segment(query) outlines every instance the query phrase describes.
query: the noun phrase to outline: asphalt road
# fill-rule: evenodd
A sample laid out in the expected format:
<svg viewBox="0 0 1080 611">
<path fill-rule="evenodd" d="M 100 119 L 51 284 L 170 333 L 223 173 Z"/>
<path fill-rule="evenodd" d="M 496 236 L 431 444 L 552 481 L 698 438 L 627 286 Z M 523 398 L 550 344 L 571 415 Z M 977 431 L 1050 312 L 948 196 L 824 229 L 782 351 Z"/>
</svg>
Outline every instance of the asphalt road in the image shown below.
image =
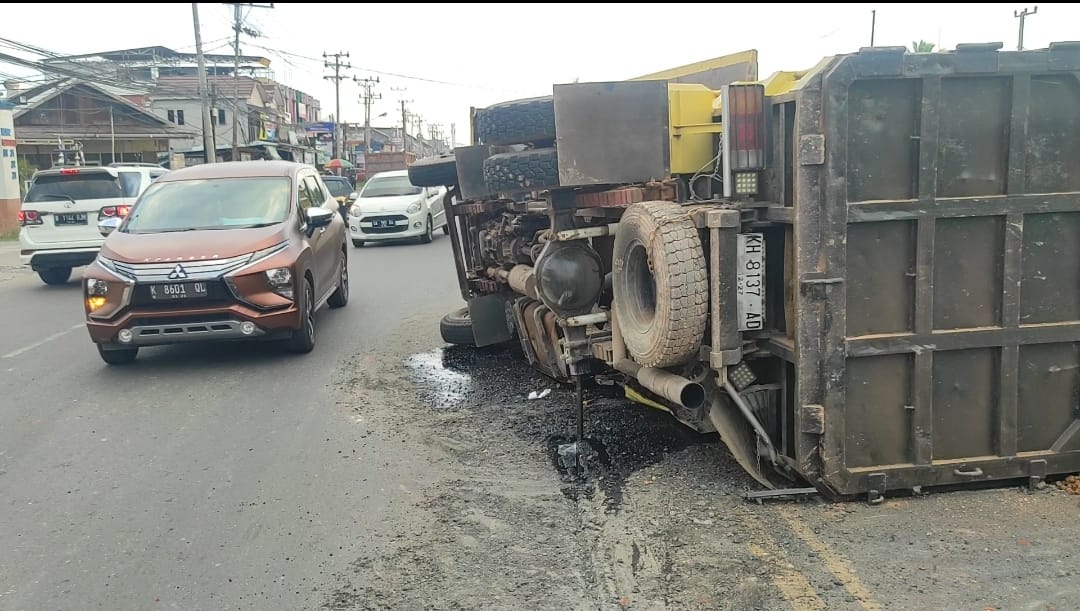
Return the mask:
<svg viewBox="0 0 1080 611">
<path fill-rule="evenodd" d="M 393 535 L 383 527 L 385 516 L 398 510 L 388 489 L 423 484 L 424 471 L 394 439 L 374 437 L 361 416 L 341 406 L 340 385 L 355 356 L 406 323 L 436 342 L 438 314 L 459 305 L 448 238 L 439 234 L 433 244 L 380 246 L 350 249 L 351 303 L 342 310 L 324 310 L 317 317 L 318 344 L 312 355 L 296 356 L 262 343 L 145 348 L 131 367 L 108 367 L 100 360 L 84 329 L 77 270 L 67 287 L 48 287 L 17 264 L 17 243 L 0 243 L 0 548 L 0 609 L 301 609 L 321 606 L 327 581 L 368 548 Z"/>
</svg>

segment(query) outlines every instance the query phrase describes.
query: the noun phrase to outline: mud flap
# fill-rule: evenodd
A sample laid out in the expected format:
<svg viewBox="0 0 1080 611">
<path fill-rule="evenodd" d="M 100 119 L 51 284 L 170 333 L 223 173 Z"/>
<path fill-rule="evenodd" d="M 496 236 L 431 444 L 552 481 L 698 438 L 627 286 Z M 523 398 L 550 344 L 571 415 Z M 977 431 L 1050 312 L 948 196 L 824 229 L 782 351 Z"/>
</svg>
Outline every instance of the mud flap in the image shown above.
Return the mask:
<svg viewBox="0 0 1080 611">
<path fill-rule="evenodd" d="M 770 489 L 776 488 L 777 484 L 771 481 L 768 476 L 770 470 L 767 466 L 763 468 L 757 450 L 757 442 L 752 428 L 738 411 L 721 398 L 715 397 L 709 407 L 708 417 L 723 441 L 738 463 L 743 469 L 762 485 Z"/>
<path fill-rule="evenodd" d="M 507 342 L 513 338 L 512 330 L 507 319 L 507 298 L 501 294 L 492 294 L 471 299 L 468 304 L 469 314 L 472 323 L 476 347 L 482 347 Z"/>
</svg>

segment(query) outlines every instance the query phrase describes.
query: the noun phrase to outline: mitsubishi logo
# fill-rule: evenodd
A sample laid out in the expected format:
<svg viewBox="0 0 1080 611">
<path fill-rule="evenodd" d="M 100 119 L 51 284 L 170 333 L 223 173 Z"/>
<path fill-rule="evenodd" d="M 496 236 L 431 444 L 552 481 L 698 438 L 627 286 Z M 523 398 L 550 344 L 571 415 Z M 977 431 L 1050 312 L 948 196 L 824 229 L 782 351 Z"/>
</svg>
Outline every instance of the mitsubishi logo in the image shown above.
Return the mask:
<svg viewBox="0 0 1080 611">
<path fill-rule="evenodd" d="M 167 279 L 173 280 L 182 279 L 186 279 L 188 275 L 186 271 L 181 264 L 177 264 L 169 275 Z"/>
</svg>

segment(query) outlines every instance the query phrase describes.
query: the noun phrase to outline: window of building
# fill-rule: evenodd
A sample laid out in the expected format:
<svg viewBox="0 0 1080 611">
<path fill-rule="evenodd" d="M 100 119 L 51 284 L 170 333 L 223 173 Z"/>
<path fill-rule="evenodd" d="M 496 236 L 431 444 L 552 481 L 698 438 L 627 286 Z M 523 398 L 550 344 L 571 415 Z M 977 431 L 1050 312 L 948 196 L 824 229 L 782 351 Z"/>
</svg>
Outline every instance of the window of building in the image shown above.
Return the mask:
<svg viewBox="0 0 1080 611">
<path fill-rule="evenodd" d="M 217 111 L 218 125 L 225 125 L 226 118 L 225 109 L 218 109 Z"/>
<path fill-rule="evenodd" d="M 184 110 L 176 110 L 176 121 L 177 125 L 184 125 L 185 123 Z"/>
<path fill-rule="evenodd" d="M 174 123 L 176 122 L 176 119 L 174 110 L 168 110 L 167 113 L 167 117 L 169 122 Z"/>
</svg>

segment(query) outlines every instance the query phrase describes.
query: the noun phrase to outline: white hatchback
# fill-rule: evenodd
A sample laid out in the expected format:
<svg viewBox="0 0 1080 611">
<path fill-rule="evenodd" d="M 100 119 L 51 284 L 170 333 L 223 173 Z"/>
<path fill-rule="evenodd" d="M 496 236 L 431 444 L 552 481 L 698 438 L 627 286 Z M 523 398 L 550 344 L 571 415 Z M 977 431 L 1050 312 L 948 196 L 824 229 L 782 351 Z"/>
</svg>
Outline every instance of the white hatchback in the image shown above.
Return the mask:
<svg viewBox="0 0 1080 611">
<path fill-rule="evenodd" d="M 435 229 L 442 228 L 444 233 L 449 233 L 443 203 L 446 190 L 442 187 L 417 187 L 411 184 L 406 170 L 377 173 L 367 180 L 350 210 L 348 222 L 353 246 L 360 247 L 369 241 L 417 238 L 423 243 L 431 243 Z"/>
<path fill-rule="evenodd" d="M 56 168 L 36 172 L 18 213 L 21 263 L 30 266 L 47 285 L 68 283 L 73 268 L 87 265 L 94 261 L 105 239 L 98 230 L 98 220 L 110 217 L 124 217 L 139 196 L 155 179 L 168 171 L 160 166 L 118 164 L 114 166 L 88 166 Z"/>
</svg>

